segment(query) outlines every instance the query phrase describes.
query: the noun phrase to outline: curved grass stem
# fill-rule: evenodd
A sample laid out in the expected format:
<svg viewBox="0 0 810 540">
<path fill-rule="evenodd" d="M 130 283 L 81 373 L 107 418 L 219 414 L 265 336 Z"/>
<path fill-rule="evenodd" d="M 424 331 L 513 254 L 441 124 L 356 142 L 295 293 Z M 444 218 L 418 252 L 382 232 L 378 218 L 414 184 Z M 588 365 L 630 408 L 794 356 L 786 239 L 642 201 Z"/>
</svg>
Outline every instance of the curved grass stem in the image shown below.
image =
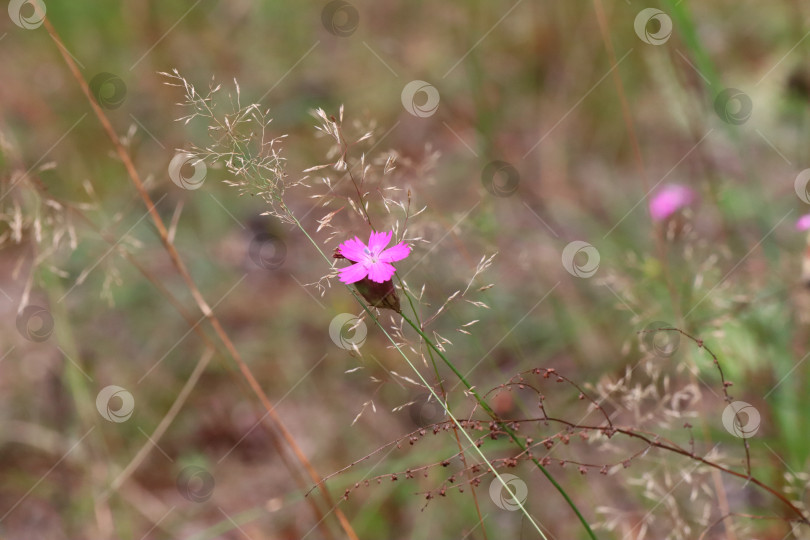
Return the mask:
<svg viewBox="0 0 810 540">
<path fill-rule="evenodd" d="M 464 436 L 470 444 L 472 448 L 487 465 L 494 475 L 501 483 L 504 488 L 508 489 L 506 482 L 476 444 L 467 431 L 463 428 L 458 420 L 451 412 L 446 404 L 427 381 L 398 344 L 388 332 L 376 316 L 351 286 L 345 285 L 351 294 L 380 329 L 417 376 L 442 407 L 455 426 Z M 424 340 L 428 347 L 434 351 L 458 378 L 481 407 L 494 421 L 500 421 L 499 417 L 486 401 L 480 396 L 456 367 L 421 329 L 418 325 L 405 315 L 400 313 L 404 321 L 408 323 L 420 336 Z M 572 509 L 592 540 L 596 540 L 597 537 L 576 505 L 564 489 L 537 459 L 533 457 L 532 461 L 541 471 L 563 497 L 566 502 Z M 333 262 L 323 251 L 288 208 L 283 205 L 289 216 L 325 260 L 332 266 Z M 541 537 L 546 540 L 546 536 L 539 525 L 519 500 L 515 499 L 520 509 Z M 523 451 L 527 451 L 525 444 L 512 429 L 503 424 L 502 428 Z"/>
<path fill-rule="evenodd" d="M 403 315 L 403 319 L 416 331 L 454 373 L 485 412 L 498 423 L 500 420 L 497 414 L 469 383 L 464 376 L 443 353 L 423 332 L 413 321 Z M 557 490 L 574 512 L 591 539 L 596 540 L 596 536 L 581 512 L 565 490 L 536 458 L 532 456 L 531 460 Z M 509 426 L 503 423 L 499 425 L 524 452 L 528 451 L 525 444 Z M 503 482 L 500 476 L 493 469 L 493 473 Z"/>
</svg>

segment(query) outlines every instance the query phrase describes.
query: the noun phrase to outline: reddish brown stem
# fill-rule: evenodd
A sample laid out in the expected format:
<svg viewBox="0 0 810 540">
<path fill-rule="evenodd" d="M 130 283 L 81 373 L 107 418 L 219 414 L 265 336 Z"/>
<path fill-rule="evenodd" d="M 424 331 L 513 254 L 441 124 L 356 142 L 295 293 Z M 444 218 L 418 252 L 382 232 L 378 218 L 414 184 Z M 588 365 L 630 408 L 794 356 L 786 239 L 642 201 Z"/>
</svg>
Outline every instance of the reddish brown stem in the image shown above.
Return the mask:
<svg viewBox="0 0 810 540">
<path fill-rule="evenodd" d="M 253 374 L 238 352 L 217 318 L 197 287 L 188 270 L 168 236 L 168 232 L 131 158 L 121 142 L 114 128 L 92 94 L 78 67 L 67 51 L 61 39 L 48 18 L 41 12 L 46 30 L 57 45 L 61 55 L 89 102 L 95 114 L 113 145 L 140 197 L 143 201 L 156 228 L 160 239 L 174 266 L 181 276 L 200 310 L 212 326 L 215 332 L 238 367 L 250 387 L 264 407 L 271 422 L 272 428 L 278 430 L 287 445 L 313 481 L 318 486 L 327 505 L 331 508 L 335 507 L 334 501 L 326 489 L 320 476 L 303 453 L 292 435 L 288 430 Z M 358 540 L 357 535 L 340 509 L 335 508 L 335 513 L 346 535 L 353 540 Z M 318 520 L 319 526 L 324 535 L 331 538 L 332 533 L 323 520 Z M 316 510 L 316 515 L 320 515 L 320 511 Z"/>
</svg>

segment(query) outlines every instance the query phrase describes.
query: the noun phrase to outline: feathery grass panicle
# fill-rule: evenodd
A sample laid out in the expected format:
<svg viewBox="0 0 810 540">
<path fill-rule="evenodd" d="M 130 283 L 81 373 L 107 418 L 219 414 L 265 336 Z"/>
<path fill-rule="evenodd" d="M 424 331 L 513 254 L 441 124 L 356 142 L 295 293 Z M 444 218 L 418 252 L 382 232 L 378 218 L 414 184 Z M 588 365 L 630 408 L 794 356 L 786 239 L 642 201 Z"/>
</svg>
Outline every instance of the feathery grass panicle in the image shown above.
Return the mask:
<svg viewBox="0 0 810 540">
<path fill-rule="evenodd" d="M 642 491 L 642 496 L 666 504 L 668 523 L 663 527 L 651 519 L 640 522 L 641 534 L 665 534 L 672 529 L 679 531 L 673 538 L 688 538 L 695 526 L 709 527 L 714 490 L 705 473 L 711 469 L 749 480 L 784 503 L 802 523 L 808 523 L 803 511 L 785 496 L 752 475 L 747 441 L 745 445 L 747 469 L 739 473 L 717 448 L 698 448 L 689 419 L 696 417 L 701 394 L 695 383 L 676 385 L 660 364 L 644 361 L 642 369 L 629 368 L 619 380 L 582 386 L 550 367 L 523 372 L 485 393 L 473 386 L 445 354 L 452 341 L 431 327 L 459 299 L 477 308 L 488 309 L 487 303 L 467 297 L 472 293 L 482 293 L 493 287 L 492 283 L 476 283 L 493 262 L 495 254 L 482 256 L 466 285 L 452 293 L 422 322 L 420 308 L 427 307 L 424 283 L 418 296 L 398 273 L 393 276 L 407 303 L 408 310 L 396 303 L 396 316 L 384 323 L 374 302 L 364 305 L 355 291 L 350 289 L 364 309 L 354 326 L 361 325 L 366 317 L 375 323 L 416 375 L 415 379 L 389 370 L 384 380 L 373 374 L 368 377 L 378 389 L 388 382 L 407 383 L 428 391 L 449 418 L 396 439 L 334 474 L 339 474 L 390 446 L 416 445 L 430 432 L 453 431 L 460 449 L 443 460 L 377 476 L 375 481 L 417 478 L 456 463 L 452 473 L 439 486 L 420 491 L 428 501 L 454 490 L 475 489 L 488 475 L 506 485 L 499 471 L 527 462 L 540 470 L 566 500 L 591 538 L 597 538 L 586 520 L 548 467 L 571 468 L 583 476 L 595 471 L 602 475 L 615 474 L 655 450 L 667 451 L 696 462 L 689 472 L 668 464 L 663 481 L 646 470 L 626 483 Z M 305 174 L 317 173 L 316 206 L 326 212 L 313 217 L 317 233 L 325 232 L 327 244 L 363 233 L 391 230 L 397 242 L 426 243 L 422 235 L 409 236 L 409 228 L 422 228 L 412 218 L 425 214 L 426 206 L 412 213 L 412 192 L 400 184 L 407 183 L 406 161 L 391 150 L 369 160 L 361 144 L 375 144 L 374 125 L 352 124 L 353 137 L 347 137 L 342 106 L 337 118 L 318 108 L 312 114 L 320 121 L 315 130 L 330 141 L 326 162 L 306 169 Z M 331 259 L 284 202 L 286 188 L 309 185 L 302 180 L 288 181 L 278 144 L 281 138 L 265 134 L 272 119 L 256 105 L 242 107 L 238 83 L 228 111 L 219 115 L 214 97 L 221 87 L 212 85 L 203 97 L 177 71 L 165 75 L 186 91 L 185 105 L 192 111 L 181 119 L 207 118 L 212 142 L 204 148 L 193 146 L 188 152 L 197 159 L 223 163 L 235 179 L 228 183 L 244 193 L 261 196 L 271 208 L 269 213 L 300 228 L 329 266 L 329 272 L 314 284 L 323 295 L 337 274 L 334 261 L 344 258 L 338 251 Z M 570 407 L 565 408 L 565 415 L 550 412 L 565 401 L 540 391 L 540 386 L 550 382 L 566 384 L 587 407 L 580 419 L 569 419 Z M 472 406 L 466 420 L 456 418 L 436 357 L 464 384 L 458 394 Z M 678 486 L 690 490 L 687 499 L 693 503 L 702 496 L 703 514 L 689 522 Z M 680 333 L 711 354 L 721 378 L 725 401 L 731 400 L 718 358 L 698 339 L 676 328 L 657 328 Z M 483 453 L 487 441 L 509 440 L 513 445 L 504 458 Z M 405 352 L 417 353 L 426 366 L 433 366 L 437 381 L 430 385 Z M 525 394 L 537 401 L 525 410 L 540 410 L 540 415 L 514 415 L 517 401 Z M 378 411 L 374 399 L 368 399 L 353 419 L 354 425 L 366 411 Z M 479 318 L 459 324 L 455 330 L 468 337 Z M 614 531 L 619 523 L 605 517 L 601 528 Z M 518 505 L 542 537 L 542 530 L 522 506 Z M 348 352 L 362 356 L 354 342 Z M 459 433 L 471 444 L 465 451 Z M 635 444 L 620 444 L 617 434 Z M 689 443 L 675 442 L 688 433 Z M 623 413 L 614 419 L 607 409 Z M 361 485 L 345 490 L 344 498 Z"/>
<path fill-rule="evenodd" d="M 238 189 L 240 194 L 261 197 L 270 208 L 267 213 L 287 223 L 294 223 L 290 211 L 284 203 L 285 189 L 299 185 L 306 185 L 302 179 L 292 181 L 285 171 L 285 160 L 281 154 L 281 142 L 287 135 L 271 136 L 269 128 L 272 121 L 269 110 L 255 103 L 243 105 L 239 83 L 234 79 L 235 93 L 227 95 L 227 103 L 223 105 L 221 95 L 222 85 L 211 81 L 205 94 L 199 93 L 196 88 L 175 69 L 170 73 L 159 73 L 168 79 L 165 85 L 183 88 L 185 100 L 180 103 L 188 112 L 176 120 L 187 124 L 196 118 L 206 122 L 209 142 L 202 146 L 194 144 L 180 151 L 188 154 L 196 160 L 214 164 L 222 164 L 232 177 L 225 183 Z"/>
<path fill-rule="evenodd" d="M 256 161 L 249 151 L 254 131 L 246 138 L 234 133 L 237 124 L 251 113 L 239 107 L 239 92 L 237 83 L 237 105 L 222 123 L 218 121 L 213 111 L 215 107 L 213 96 L 221 87 L 212 85 L 208 94 L 203 97 L 178 73 L 164 75 L 175 80 L 174 85 L 184 87 L 186 94 L 186 104 L 194 111 L 181 119 L 188 121 L 197 117 L 206 117 L 225 133 L 221 138 L 214 137 L 215 144 L 206 148 L 192 147 L 190 154 L 197 159 L 219 161 L 225 156 L 226 168 L 242 179 L 232 184 L 248 192 L 258 186 L 260 193 L 272 208 L 268 213 L 295 224 L 330 265 L 330 273 L 322 279 L 330 279 L 336 274 L 333 263 L 309 233 L 304 225 L 292 214 L 283 199 L 285 185 L 283 169 L 270 168 L 278 177 L 267 181 L 262 180 L 262 170 L 256 166 L 246 166 Z M 320 131 L 335 140 L 329 154 L 339 152 L 332 164 L 333 169 L 346 172 L 353 188 L 353 194 L 342 198 L 349 203 L 357 217 L 363 218 L 372 231 L 378 230 L 369 211 L 370 206 L 369 195 L 371 191 L 366 189 L 371 170 L 364 153 L 350 163 L 346 157 L 351 147 L 372 138 L 372 130 L 365 131 L 351 143 L 346 142 L 342 128 L 342 107 L 339 121 L 319 109 L 315 114 L 322 120 Z M 497 418 L 491 407 L 480 397 L 438 346 L 422 330 L 421 325 L 415 323 L 399 310 L 398 315 L 420 336 L 420 349 L 423 345 L 431 359 L 436 352 L 465 386 L 466 390 L 493 419 Z M 379 318 L 370 310 L 376 308 L 363 305 L 363 309 L 375 322 L 426 387 L 427 382 L 405 353 L 402 347 L 385 328 Z M 536 466 L 542 470 L 573 510 L 591 538 L 595 537 L 584 517 L 562 487 L 545 470 L 535 459 Z M 409 191 L 407 195 L 407 207 L 404 203 L 397 205 L 405 211 L 401 228 L 398 220 L 392 227 L 400 241 L 406 238 L 411 196 Z M 453 429 L 459 449 L 464 451 L 456 429 L 462 426 L 443 401 L 442 406 L 455 424 Z M 540 527 L 519 501 L 517 505 L 541 537 L 546 538 Z M 495 468 L 477 446 L 473 449 L 493 472 Z M 329 189 L 324 204 L 329 204 L 334 187 L 327 178 L 323 180 Z M 383 167 L 383 176 L 393 170 L 392 161 L 386 158 Z M 332 217 L 321 218 L 318 228 L 331 227 Z M 523 444 L 509 427 L 505 430 L 518 446 Z M 417 322 L 419 317 L 410 297 L 407 298 Z M 474 490 L 473 494 L 480 522 L 483 520 Z M 404 338 L 401 322 L 398 328 L 394 323 L 392 330 L 400 332 L 399 337 Z M 507 482 L 495 471 L 495 478 L 505 486 Z M 434 362 L 438 385 L 442 385 L 437 366 Z M 356 291 L 351 291 L 356 300 L 362 303 Z M 382 205 L 389 214 L 391 209 L 386 202 Z M 359 167 L 358 177 L 354 176 L 353 167 Z M 430 392 L 438 399 L 437 391 L 430 387 Z M 232 146 L 221 146 L 223 138 Z M 325 169 L 323 165 L 306 171 Z M 462 433 L 469 442 L 473 442 L 468 434 Z M 359 349 L 355 343 L 353 349 L 359 354 Z M 379 184 L 375 191 L 382 194 Z M 255 175 L 245 173 L 249 168 Z M 259 154 L 264 149 L 260 144 Z M 362 409 L 354 421 L 360 417 Z M 240 166 L 234 167 L 234 161 Z"/>
</svg>

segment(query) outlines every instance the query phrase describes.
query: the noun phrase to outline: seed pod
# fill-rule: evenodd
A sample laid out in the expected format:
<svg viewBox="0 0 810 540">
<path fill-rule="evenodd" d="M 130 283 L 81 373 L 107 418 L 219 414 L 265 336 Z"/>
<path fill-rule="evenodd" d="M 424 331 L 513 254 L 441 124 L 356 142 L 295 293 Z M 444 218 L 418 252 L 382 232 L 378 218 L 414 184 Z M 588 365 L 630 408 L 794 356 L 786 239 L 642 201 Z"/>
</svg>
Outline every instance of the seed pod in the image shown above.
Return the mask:
<svg viewBox="0 0 810 540">
<path fill-rule="evenodd" d="M 374 307 L 390 309 L 401 314 L 400 302 L 395 288 L 391 280 L 381 283 L 374 282 L 367 278 L 364 278 L 354 284 L 358 291 L 370 305 Z"/>
</svg>

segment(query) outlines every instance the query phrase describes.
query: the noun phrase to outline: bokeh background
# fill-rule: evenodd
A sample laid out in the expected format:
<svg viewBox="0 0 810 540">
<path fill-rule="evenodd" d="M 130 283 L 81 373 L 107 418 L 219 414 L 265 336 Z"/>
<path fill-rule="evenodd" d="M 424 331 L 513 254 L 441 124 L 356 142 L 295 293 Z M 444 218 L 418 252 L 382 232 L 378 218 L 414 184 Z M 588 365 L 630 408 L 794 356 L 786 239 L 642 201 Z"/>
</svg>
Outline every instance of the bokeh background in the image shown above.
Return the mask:
<svg viewBox="0 0 810 540">
<path fill-rule="evenodd" d="M 732 396 L 754 407 L 758 430 L 749 440 L 753 474 L 803 508 L 810 450 L 808 304 L 801 271 L 806 242 L 794 224 L 810 207 L 802 172 L 808 165 L 808 6 L 800 2 L 472 1 L 228 2 L 44 2 L 48 17 L 126 147 L 195 282 L 304 453 L 322 476 L 337 471 L 418 427 L 444 418 L 422 389 L 395 374 L 416 378 L 373 323 L 359 355 L 336 346 L 328 331 L 334 316 L 362 311 L 345 287 L 310 287 L 330 270 L 300 231 L 265 215 L 264 204 L 226 185 L 227 170 L 210 165 L 199 189 L 181 189 L 167 172 L 176 150 L 206 143 L 205 122 L 180 123 L 182 92 L 158 73 L 176 69 L 201 91 L 215 78 L 226 99 L 238 79 L 242 103 L 269 108 L 290 178 L 333 159 L 311 113 L 318 106 L 336 117 L 344 106 L 344 126 L 373 126 L 374 136 L 351 157 L 397 154 L 396 184 L 425 212 L 408 223 L 415 253 L 399 264 L 414 292 L 426 287 L 420 311 L 426 318 L 471 278 L 481 257 L 499 253 L 475 286 L 496 285 L 474 296 L 489 308 L 454 302 L 431 328 L 451 341 L 447 353 L 478 389 L 486 391 L 533 367 L 553 367 L 610 405 L 614 421 L 660 432 L 745 473 L 743 441 L 724 428 L 722 384 L 710 356 L 689 340 L 668 332 L 643 340 L 637 332 L 672 325 L 704 340 L 720 359 Z M 9 538 L 346 538 L 330 507 L 321 526 L 295 477 L 302 469 L 263 422 L 266 413 L 222 347 L 207 360 L 205 342 L 192 326 L 219 343 L 180 279 L 116 151 L 32 4 L 12 1 L 0 20 L 0 240 L 0 535 Z M 739 517 L 711 526 L 727 512 L 795 518 L 777 498 L 741 479 L 713 473 L 684 456 L 653 450 L 606 475 L 553 465 L 549 468 L 603 538 L 808 538 L 808 527 Z M 469 489 L 426 501 L 425 492 L 440 488 L 450 473 L 440 468 L 412 480 L 384 481 L 355 491 L 339 506 L 360 538 L 539 538 L 522 513 L 499 508 L 486 476 L 476 490 L 482 521 Z M 335 499 L 361 479 L 443 461 L 458 450 L 450 431 L 379 452 L 326 483 Z M 529 488 L 524 505 L 551 538 L 586 538 L 571 510 L 538 470 L 523 464 L 511 471 Z M 345 237 L 368 234 L 361 221 L 343 222 L 336 238 L 316 229 L 325 212 L 303 187 L 286 194 L 289 205 L 328 253 Z M 635 441 L 577 441 L 552 456 L 614 465 L 643 448 Z M 665 221 L 652 221 L 647 206 L 662 186 L 685 184 L 698 195 L 693 203 Z M 437 108 L 419 116 L 407 111 L 402 93 L 410 81 L 426 81 L 441 97 Z M 551 384 L 542 388 L 558 417 L 583 418 L 584 407 L 571 387 Z M 514 419 L 538 416 L 533 395 L 490 394 L 497 411 Z M 472 407 L 449 370 L 442 368 L 453 409 L 464 416 Z M 272 264 L 257 264 L 249 249 L 267 236 L 279 240 Z M 573 241 L 587 242 L 599 257 L 596 272 L 577 272 L 597 263 L 587 251 L 565 259 L 564 250 Z M 489 457 L 507 457 L 514 447 L 498 440 L 482 446 Z M 192 316 L 191 326 L 147 275 L 171 292 Z M 432 377 L 412 333 L 414 365 Z M 637 20 L 643 8 L 660 8 L 660 15 Z M 557 430 L 534 425 L 538 439 Z M 131 412 L 110 421 L 102 411 Z M 488 177 L 493 161 L 509 166 Z M 474 318 L 468 334 L 456 330 Z"/>
</svg>

